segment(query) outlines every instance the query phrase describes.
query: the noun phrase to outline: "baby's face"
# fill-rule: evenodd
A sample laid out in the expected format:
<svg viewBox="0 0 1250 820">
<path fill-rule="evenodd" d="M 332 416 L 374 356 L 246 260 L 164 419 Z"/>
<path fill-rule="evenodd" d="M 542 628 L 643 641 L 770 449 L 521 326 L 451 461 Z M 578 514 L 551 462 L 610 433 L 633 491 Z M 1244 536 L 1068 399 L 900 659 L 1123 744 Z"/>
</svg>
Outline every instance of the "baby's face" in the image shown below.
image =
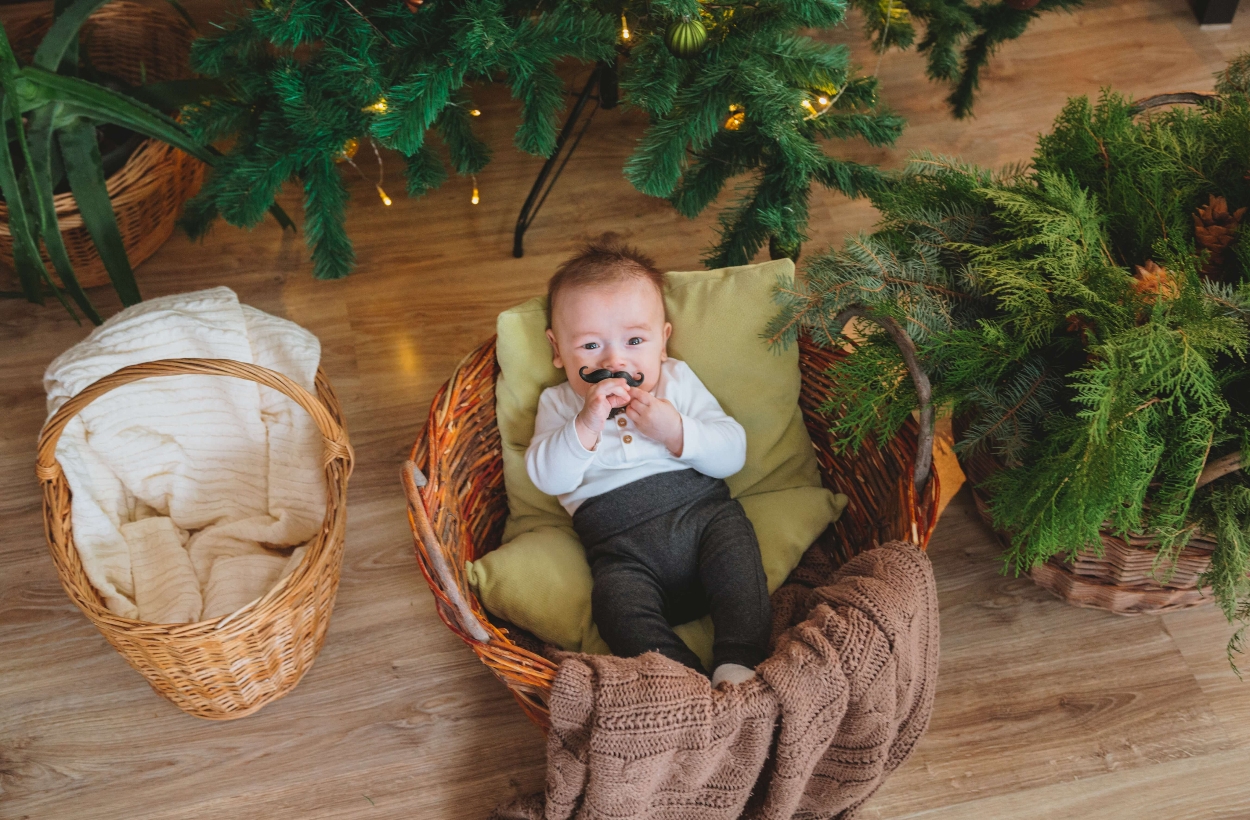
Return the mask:
<svg viewBox="0 0 1250 820">
<path fill-rule="evenodd" d="M 552 317 L 552 326 L 547 335 L 553 349 L 553 364 L 564 370 L 575 392 L 584 398 L 592 386 L 580 377 L 579 372 L 584 366 L 588 372 L 600 369 L 644 374 L 641 389 L 652 393 L 658 383 L 661 363 L 667 359 L 666 343 L 671 333 L 671 325 L 665 321 L 663 301 L 655 286 L 647 280 L 632 278 L 608 285 L 566 289 L 559 294 Z"/>
</svg>

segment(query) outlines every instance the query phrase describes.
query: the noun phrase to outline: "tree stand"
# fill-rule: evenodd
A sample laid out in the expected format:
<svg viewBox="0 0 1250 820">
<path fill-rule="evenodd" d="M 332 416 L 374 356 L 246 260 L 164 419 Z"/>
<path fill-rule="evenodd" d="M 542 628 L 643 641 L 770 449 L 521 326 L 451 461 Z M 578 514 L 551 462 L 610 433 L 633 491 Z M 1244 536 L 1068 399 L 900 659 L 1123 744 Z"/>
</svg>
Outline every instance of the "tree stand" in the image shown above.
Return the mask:
<svg viewBox="0 0 1250 820">
<path fill-rule="evenodd" d="M 524 255 L 524 235 L 532 223 L 580 142 L 598 110 L 615 108 L 619 101 L 618 72 L 615 61 L 611 64 L 599 62 L 590 75 L 557 138 L 555 149 L 541 169 L 520 211 L 514 233 L 513 257 L 520 258 Z M 595 103 L 570 144 L 569 140 L 587 105 L 592 99 Z"/>
</svg>

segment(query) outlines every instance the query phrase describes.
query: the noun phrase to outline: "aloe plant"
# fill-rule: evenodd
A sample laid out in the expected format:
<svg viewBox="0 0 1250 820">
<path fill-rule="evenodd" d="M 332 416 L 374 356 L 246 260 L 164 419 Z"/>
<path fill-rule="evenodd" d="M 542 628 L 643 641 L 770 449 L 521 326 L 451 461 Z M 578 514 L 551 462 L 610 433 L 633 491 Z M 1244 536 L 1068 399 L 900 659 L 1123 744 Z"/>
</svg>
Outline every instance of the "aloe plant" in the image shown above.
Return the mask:
<svg viewBox="0 0 1250 820">
<path fill-rule="evenodd" d="M 57 4 L 56 19 L 36 50 L 32 66 L 19 66 L 4 28 L 0 24 L 0 118 L 6 134 L 0 141 L 0 193 L 7 204 L 16 272 L 26 299 L 43 304 L 45 291 L 50 289 L 77 321 L 77 315 L 67 296 L 94 324 L 102 321 L 77 279 L 58 228 L 52 191 L 63 173 L 98 252 L 122 303 L 128 306 L 142 300 L 108 194 L 95 127 L 110 123 L 167 143 L 211 165 L 220 154 L 191 137 L 174 119 L 143 101 L 77 76 L 79 30 L 88 17 L 109 0 L 75 0 Z M 39 255 L 40 238 L 64 288 L 58 287 Z M 284 227 L 293 227 L 280 208 L 273 213 Z"/>
</svg>

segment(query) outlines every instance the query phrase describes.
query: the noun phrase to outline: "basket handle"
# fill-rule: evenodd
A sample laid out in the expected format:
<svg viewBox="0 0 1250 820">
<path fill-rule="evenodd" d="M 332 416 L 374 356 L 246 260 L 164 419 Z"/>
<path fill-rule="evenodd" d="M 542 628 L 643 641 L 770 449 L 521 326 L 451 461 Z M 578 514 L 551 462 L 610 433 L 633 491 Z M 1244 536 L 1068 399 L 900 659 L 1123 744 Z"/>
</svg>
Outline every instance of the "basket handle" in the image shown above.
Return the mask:
<svg viewBox="0 0 1250 820">
<path fill-rule="evenodd" d="M 931 402 L 932 390 L 929 377 L 919 365 L 916 347 L 913 341 L 903 328 L 891 317 L 871 311 L 867 306 L 856 304 L 846 308 L 836 316 L 830 329 L 830 335 L 834 338 L 844 330 L 845 326 L 852 318 L 861 317 L 877 324 L 887 331 L 900 350 L 916 390 L 919 407 L 919 431 L 913 477 L 916 499 L 922 498 L 932 471 L 935 430 L 934 410 Z"/>
<path fill-rule="evenodd" d="M 349 474 L 354 460 L 354 454 L 344 428 L 320 400 L 287 376 L 257 365 L 226 359 L 189 358 L 160 360 L 127 366 L 97 380 L 64 403 L 44 426 L 39 437 L 36 473 L 41 482 L 52 482 L 63 474 L 55 456 L 56 447 L 65 427 L 84 408 L 97 398 L 121 386 L 147 378 L 183 375 L 227 376 L 247 380 L 279 391 L 294 401 L 312 417 L 322 435 L 324 444 L 324 463 L 328 464 L 335 460 L 343 460 Z"/>
<path fill-rule="evenodd" d="M 1134 102 L 1130 109 L 1130 114 L 1135 116 L 1151 109 L 1165 106 L 1182 104 L 1206 106 L 1211 104 L 1218 99 L 1218 95 L 1210 92 L 1203 92 L 1181 91 L 1160 94 Z"/>
<path fill-rule="evenodd" d="M 407 460 L 403 464 L 402 479 L 416 534 L 424 547 L 435 574 L 454 610 L 461 628 L 478 643 L 490 643 L 490 636 L 480 623 L 462 594 L 455 577 L 447 563 L 438 540 L 434 532 L 418 488 L 427 484 L 427 479 L 413 461 Z"/>
</svg>

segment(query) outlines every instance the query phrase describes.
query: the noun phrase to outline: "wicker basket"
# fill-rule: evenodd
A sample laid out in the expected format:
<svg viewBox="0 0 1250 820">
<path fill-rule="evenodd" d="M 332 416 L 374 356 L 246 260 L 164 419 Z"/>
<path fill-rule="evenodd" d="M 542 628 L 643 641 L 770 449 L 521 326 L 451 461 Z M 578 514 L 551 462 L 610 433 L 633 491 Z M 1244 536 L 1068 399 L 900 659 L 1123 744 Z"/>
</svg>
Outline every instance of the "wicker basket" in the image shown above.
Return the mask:
<svg viewBox="0 0 1250 820">
<path fill-rule="evenodd" d="M 181 206 L 199 190 L 205 176 L 204 164 L 163 142 L 149 139 L 140 144 L 123 167 L 108 178 L 106 184 L 126 251 L 134 268 L 147 259 L 172 235 Z M 96 11 L 81 28 L 81 49 L 95 69 L 134 84 L 190 78 L 189 53 L 195 34 L 182 19 L 161 10 L 123 0 L 115 0 Z M 54 196 L 58 225 L 76 276 L 85 288 L 107 284 L 111 281 L 80 215 L 72 192 Z M 19 61 L 30 63 L 37 46 L 52 23 L 52 15 L 39 15 L 14 30 L 10 38 Z M 14 264 L 12 239 L 8 227 L 6 206 L 0 202 L 0 261 L 9 270 L 10 288 L 18 287 L 12 272 Z M 40 250 L 49 271 L 57 276 L 44 248 Z"/>
<path fill-rule="evenodd" d="M 428 482 L 421 488 L 409 468 L 404 474 L 418 563 L 436 599 L 437 612 L 449 628 L 469 644 L 485 665 L 506 684 L 527 715 L 545 731 L 549 721 L 547 701 L 557 666 L 539 653 L 537 640 L 515 627 L 489 618 L 466 584 L 464 564 L 499 546 L 507 509 L 503 478 L 501 443 L 495 417 L 494 390 L 498 369 L 493 338 L 467 357 L 435 397 L 427 424 L 416 441 L 411 458 Z M 851 497 L 843 516 L 817 542 L 838 563 L 873 545 L 900 538 L 925 546 L 935 524 L 939 492 L 936 474 L 925 483 L 922 497 L 917 499 L 913 474 L 917 445 L 917 424 L 910 422 L 884 450 L 869 442 L 854 456 L 834 456 L 826 417 L 817 410 L 830 393 L 829 368 L 846 353 L 819 348 L 805 339 L 800 341 L 801 394 L 800 403 L 815 447 L 824 485 Z"/>
<path fill-rule="evenodd" d="M 1136 535 L 1126 541 L 1106 528 L 1100 533 L 1102 548 L 1101 555 L 1088 548 L 1080 551 L 1071 562 L 1057 555 L 1029 571 L 1034 581 L 1064 601 L 1077 606 L 1100 609 L 1123 615 L 1166 612 L 1207 604 L 1213 601 L 1209 587 L 1199 588 L 1197 578 L 1208 569 L 1215 542 L 1203 533 L 1196 534 L 1177 558 L 1175 565 L 1163 563 L 1156 567 L 1157 551 L 1152 549 L 1153 539 Z M 990 476 L 1004 467 L 992 454 L 983 451 L 970 456 L 961 456 L 960 461 L 972 490 L 977 509 L 988 527 L 994 528 L 988 505 L 991 497 L 981 486 Z M 995 529 L 996 534 L 1006 550 L 1010 546 L 1011 534 Z M 956 439 L 962 436 L 961 425 L 956 424 Z"/>
<path fill-rule="evenodd" d="M 104 377 L 65 403 L 44 427 L 39 438 L 37 474 L 43 485 L 45 532 L 60 579 L 69 596 L 133 668 L 139 671 L 157 692 L 191 715 L 212 720 L 227 720 L 245 716 L 289 692 L 311 666 L 324 641 L 340 577 L 346 517 L 346 491 L 353 460 L 338 401 L 323 372 L 317 371 L 315 397 L 286 376 L 252 364 L 217 359 L 171 359 L 129 366 Z M 63 429 L 89 402 L 118 387 L 144 378 L 194 374 L 241 378 L 280 391 L 304 408 L 316 422 L 325 443 L 326 513 L 323 524 L 296 570 L 262 597 L 228 615 L 194 624 L 154 624 L 117 616 L 108 609 L 86 575 L 72 537 L 70 487 L 54 454 Z"/>
<path fill-rule="evenodd" d="M 1158 551 L 1152 548 L 1155 539 L 1134 535 L 1127 541 L 1113 533 L 1108 526 L 1100 532 L 1101 555 L 1091 549 L 1082 549 L 1071 562 L 1057 556 L 1030 570 L 1030 575 L 1039 585 L 1070 604 L 1127 615 L 1165 612 L 1203 605 L 1213 601 L 1209 587 L 1200 589 L 1196 580 L 1208 569 L 1215 541 L 1203 533 L 1197 533 L 1172 563 L 1156 562 Z M 1010 545 L 1011 534 L 995 529 L 988 507 L 990 496 L 980 485 L 1005 465 L 988 452 L 958 458 L 969 482 L 979 514 L 1007 549 Z M 1134 115 L 1150 115 L 1154 110 L 1177 105 L 1209 105 L 1218 97 L 1211 92 L 1170 92 L 1135 101 L 1132 111 Z M 960 440 L 966 427 L 966 419 L 955 419 L 955 440 Z"/>
</svg>

